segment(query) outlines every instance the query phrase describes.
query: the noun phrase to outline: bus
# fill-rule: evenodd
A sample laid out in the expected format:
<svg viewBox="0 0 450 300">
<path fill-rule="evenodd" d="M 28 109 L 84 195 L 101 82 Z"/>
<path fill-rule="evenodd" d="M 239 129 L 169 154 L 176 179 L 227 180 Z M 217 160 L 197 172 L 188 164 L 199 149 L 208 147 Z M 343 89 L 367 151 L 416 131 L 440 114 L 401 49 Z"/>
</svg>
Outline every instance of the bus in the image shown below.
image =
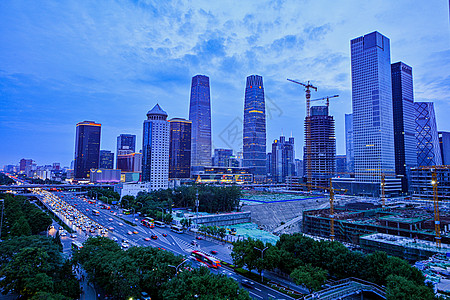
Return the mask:
<svg viewBox="0 0 450 300">
<path fill-rule="evenodd" d="M 101 213 L 97 210 L 92 210 L 92 214 L 95 216 L 99 216 L 100 214 Z"/>
<path fill-rule="evenodd" d="M 141 220 L 141 224 L 146 227 L 151 228 L 151 229 L 155 227 L 155 223 L 154 219 L 147 217 L 145 217 L 145 218 Z"/>
<path fill-rule="evenodd" d="M 183 233 L 184 231 L 182 226 L 172 225 L 171 228 L 171 230 L 177 233 Z"/>
<path fill-rule="evenodd" d="M 217 269 L 221 266 L 220 263 L 220 261 L 213 257 L 207 255 L 199 251 L 195 250 L 191 252 L 191 254 L 192 258 L 200 262 L 205 264 L 209 267 Z"/>
<path fill-rule="evenodd" d="M 164 222 L 160 221 L 154 221 L 154 223 L 157 227 L 161 227 L 162 228 L 166 227 L 166 224 Z"/>
<path fill-rule="evenodd" d="M 132 214 L 132 209 L 124 209 L 123 212 L 124 215 L 128 215 Z"/>
<path fill-rule="evenodd" d="M 77 241 L 72 241 L 72 246 L 71 244 L 72 250 L 79 250 L 83 248 L 83 244 Z"/>
</svg>

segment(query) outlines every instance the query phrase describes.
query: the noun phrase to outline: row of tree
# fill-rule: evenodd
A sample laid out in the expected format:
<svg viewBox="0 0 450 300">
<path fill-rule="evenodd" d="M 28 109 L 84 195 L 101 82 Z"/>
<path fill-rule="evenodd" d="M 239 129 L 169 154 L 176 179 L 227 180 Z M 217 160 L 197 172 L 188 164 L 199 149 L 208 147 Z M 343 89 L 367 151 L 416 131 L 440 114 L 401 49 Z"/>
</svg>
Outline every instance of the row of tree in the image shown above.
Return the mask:
<svg viewBox="0 0 450 300">
<path fill-rule="evenodd" d="M 114 191 L 113 188 L 101 188 L 95 187 L 93 188 L 89 188 L 88 193 L 87 191 L 87 196 L 91 198 L 96 198 L 100 200 L 105 203 L 110 204 L 115 201 L 119 201 L 120 199 L 120 194 Z"/>
<path fill-rule="evenodd" d="M 206 268 L 192 269 L 187 262 L 180 266 L 177 271 L 177 266 L 183 262 L 183 258 L 166 251 L 150 247 L 133 247 L 124 252 L 116 243 L 104 237 L 96 237 L 86 240 L 83 248 L 75 253 L 73 257 L 75 263 L 81 264 L 88 274 L 88 279 L 96 283 L 109 294 L 118 299 L 139 298 L 142 292 L 146 292 L 154 299 L 191 299 L 195 298 L 204 299 L 250 299 L 248 293 L 240 287 L 233 279 L 220 275 L 214 275 Z"/>
<path fill-rule="evenodd" d="M 199 231 L 214 236 L 219 237 L 223 240 L 227 233 L 226 229 L 224 227 L 214 226 L 207 226 L 203 225 L 199 227 Z"/>
<path fill-rule="evenodd" d="M 434 294 L 431 288 L 424 283 L 424 277 L 419 270 L 409 265 L 407 261 L 396 257 L 389 256 L 384 252 L 376 252 L 368 255 L 355 251 L 351 251 L 339 242 L 323 241 L 317 241 L 298 233 L 291 235 L 282 235 L 276 245 L 266 244 L 259 240 L 250 239 L 243 241 L 234 242 L 232 257 L 236 266 L 244 266 L 250 270 L 257 269 L 260 273 L 263 269 L 272 270 L 277 269 L 289 275 L 297 284 L 301 284 L 312 291 L 319 290 L 327 278 L 340 279 L 351 277 L 355 277 L 381 285 L 387 286 L 389 299 L 434 299 Z M 263 256 L 260 252 L 267 247 Z M 407 294 L 405 287 L 409 288 Z"/>
</svg>

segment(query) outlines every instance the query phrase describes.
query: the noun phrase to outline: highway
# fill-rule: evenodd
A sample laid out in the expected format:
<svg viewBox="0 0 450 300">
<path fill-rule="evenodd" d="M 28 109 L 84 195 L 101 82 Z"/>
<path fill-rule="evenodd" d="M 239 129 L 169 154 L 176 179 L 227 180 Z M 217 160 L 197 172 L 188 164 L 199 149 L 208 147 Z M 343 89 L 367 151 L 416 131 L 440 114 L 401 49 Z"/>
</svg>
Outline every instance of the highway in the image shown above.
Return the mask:
<svg viewBox="0 0 450 300">
<path fill-rule="evenodd" d="M 190 253 L 194 250 L 199 250 L 209 255 L 232 264 L 230 244 L 226 243 L 223 245 L 217 241 L 196 240 L 197 246 L 190 243 L 195 239 L 192 235 L 185 233 L 176 233 L 171 231 L 169 227 L 162 228 L 156 227 L 152 229 L 142 226 L 139 219 L 129 215 L 123 215 L 121 209 L 115 209 L 112 205 L 110 210 L 100 208 L 100 202 L 89 204 L 88 201 L 69 192 L 49 192 L 40 190 L 41 196 L 38 197 L 46 206 L 57 214 L 59 218 L 75 231 L 77 235 L 76 241 L 84 242 L 88 237 L 102 234 L 99 229 L 94 232 L 83 231 L 75 225 L 76 220 L 81 220 L 94 224 L 98 224 L 103 228 L 114 228 L 101 235 L 113 239 L 117 239 L 118 244 L 121 246 L 123 241 L 127 241 L 130 246 L 149 246 L 163 249 L 185 257 L 190 259 L 192 266 L 197 267 L 201 265 L 206 266 L 191 259 Z M 250 283 L 251 287 L 243 287 L 249 291 L 251 297 L 255 299 L 295 299 L 268 287 L 248 279 Z M 234 279 L 240 283 L 246 278 L 239 274 L 235 273 L 233 269 L 222 266 L 218 269 L 210 268 L 210 271 L 216 274 L 223 274 Z M 55 204 L 50 205 L 48 204 L 57 201 L 63 203 L 64 211 L 54 209 Z M 78 216 L 71 221 L 66 212 L 68 210 Z M 128 225 L 124 220 L 132 222 L 137 226 Z M 94 215 L 91 210 L 97 210 L 99 215 Z M 151 235 L 156 235 L 158 239 L 151 239 Z M 211 254 L 212 249 L 218 252 L 215 255 Z M 150 237 L 150 242 L 144 239 Z M 63 237 L 64 241 L 70 237 Z"/>
</svg>

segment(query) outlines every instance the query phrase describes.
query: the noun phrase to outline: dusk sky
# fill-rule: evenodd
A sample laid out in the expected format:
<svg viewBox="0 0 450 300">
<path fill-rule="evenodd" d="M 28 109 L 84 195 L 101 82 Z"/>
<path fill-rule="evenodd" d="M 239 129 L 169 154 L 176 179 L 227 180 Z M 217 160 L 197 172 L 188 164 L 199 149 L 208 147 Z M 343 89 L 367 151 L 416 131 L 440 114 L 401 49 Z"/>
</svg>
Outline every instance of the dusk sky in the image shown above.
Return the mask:
<svg viewBox="0 0 450 300">
<path fill-rule="evenodd" d="M 350 40 L 377 30 L 391 40 L 391 62 L 402 61 L 413 68 L 415 101 L 434 101 L 439 131 L 450 131 L 450 45 L 448 1 L 381 1 L 299 1 L 66 1 L 2 0 L 0 7 L 0 165 L 17 164 L 21 158 L 32 158 L 39 165 L 60 162 L 62 166 L 69 166 L 74 157 L 75 123 L 86 120 L 102 123 L 101 149 L 115 151 L 117 136 L 122 133 L 137 134 L 137 149 L 141 149 L 143 123 L 147 113 L 157 102 L 169 114 L 169 118 L 178 117 L 188 118 L 191 77 L 198 74 L 210 76 L 213 148 L 231 148 L 238 152 L 241 147 L 245 80 L 248 75 L 257 74 L 263 76 L 266 97 L 267 147 L 283 133 L 296 138 L 296 157 L 301 158 L 302 153 L 305 110 L 305 93 L 301 87 L 286 80 L 290 78 L 305 82 L 309 80 L 320 89 L 312 94 L 312 99 L 337 94 L 341 97 L 332 100 L 330 112 L 336 119 L 337 154 L 345 154 L 344 113 L 351 113 Z"/>
</svg>

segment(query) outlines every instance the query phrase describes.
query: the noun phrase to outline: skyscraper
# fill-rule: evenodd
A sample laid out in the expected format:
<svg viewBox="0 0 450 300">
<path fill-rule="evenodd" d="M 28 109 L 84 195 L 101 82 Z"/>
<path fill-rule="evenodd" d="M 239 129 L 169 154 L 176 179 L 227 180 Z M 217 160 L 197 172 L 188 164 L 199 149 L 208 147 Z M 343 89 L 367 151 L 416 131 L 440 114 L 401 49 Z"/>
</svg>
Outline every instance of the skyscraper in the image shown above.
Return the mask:
<svg viewBox="0 0 450 300">
<path fill-rule="evenodd" d="M 341 174 L 347 172 L 347 162 L 346 155 L 336 155 L 336 170 L 337 176 L 341 176 Z"/>
<path fill-rule="evenodd" d="M 371 33 L 351 40 L 352 99 L 354 160 L 357 181 L 372 182 L 381 182 L 381 173 L 395 173 L 394 139 L 393 124 L 392 95 L 390 52 L 390 40 L 376 31 Z"/>
<path fill-rule="evenodd" d="M 100 144 L 101 128 L 101 124 L 91 121 L 77 122 L 76 129 L 75 154 L 74 175 L 76 179 L 83 179 L 89 178 L 90 174 L 90 169 L 99 169 Z"/>
<path fill-rule="evenodd" d="M 100 150 L 100 164 L 99 168 L 102 169 L 113 169 L 114 167 L 114 153 L 108 150 Z"/>
<path fill-rule="evenodd" d="M 144 121 L 143 128 L 143 148 L 142 171 L 142 182 L 149 182 L 149 188 L 152 190 L 167 189 L 168 185 L 169 159 L 169 137 L 170 135 L 169 122 L 166 120 L 168 116 L 166 112 L 162 110 L 158 103 L 147 114 L 147 120 Z"/>
<path fill-rule="evenodd" d="M 192 121 L 180 118 L 174 118 L 169 120 L 170 126 L 170 135 L 169 158 L 169 178 L 190 178 L 191 156 L 191 139 Z"/>
<path fill-rule="evenodd" d="M 412 68 L 402 62 L 398 62 L 391 65 L 392 89 L 393 116 L 394 128 L 395 165 L 395 171 L 397 175 L 403 175 L 402 180 L 402 191 L 407 193 L 410 179 L 410 168 L 417 166 L 416 144 L 415 137 L 415 114 L 413 94 L 413 89 Z"/>
<path fill-rule="evenodd" d="M 345 114 L 345 130 L 346 148 L 347 172 L 349 172 L 353 173 L 354 171 L 354 154 L 353 133 L 353 115 L 351 114 Z"/>
<path fill-rule="evenodd" d="M 313 106 L 311 109 L 310 123 L 311 131 L 310 135 L 311 141 L 310 143 L 311 147 L 311 184 L 314 186 L 329 186 L 329 179 L 335 175 L 336 169 L 336 150 L 335 127 L 335 123 L 333 117 L 328 114 L 328 106 Z M 307 120 L 305 118 L 305 129 Z"/>
<path fill-rule="evenodd" d="M 137 173 L 142 171 L 142 154 L 140 153 L 130 153 L 126 154 L 122 154 L 117 156 L 117 166 L 116 168 L 121 170 L 123 172 L 132 172 Z M 120 150 L 123 151 L 125 150 Z"/>
<path fill-rule="evenodd" d="M 202 75 L 197 75 L 192 78 L 190 101 L 189 118 L 192 122 L 191 143 L 191 167 L 200 166 L 211 166 L 211 119 L 210 94 L 209 77 Z"/>
<path fill-rule="evenodd" d="M 117 137 L 117 141 L 116 162 L 116 168 L 120 169 L 119 168 L 118 163 L 119 155 L 125 155 L 133 153 L 135 153 L 136 137 L 136 135 L 128 134 L 121 134 Z"/>
<path fill-rule="evenodd" d="M 286 177 L 291 176 L 295 176 L 295 165 L 294 142 L 293 136 L 286 140 L 285 136 L 280 136 L 280 140 L 276 140 L 272 143 L 271 162 L 272 166 L 271 170 L 272 180 L 274 182 L 282 183 L 286 181 Z"/>
<path fill-rule="evenodd" d="M 228 162 L 230 158 L 233 154 L 233 150 L 231 149 L 214 149 L 213 166 L 218 167 L 229 167 Z"/>
<path fill-rule="evenodd" d="M 417 162 L 418 166 L 427 166 L 442 165 L 442 158 L 440 150 L 438 133 L 435 115 L 434 106 L 432 102 L 415 102 L 414 104 L 416 116 L 415 124 L 416 126 L 415 133 L 417 144 Z"/>
<path fill-rule="evenodd" d="M 450 132 L 445 132 L 442 131 L 438 132 L 440 148 L 441 152 L 442 160 L 442 164 L 445 165 L 450 165 Z"/>
<path fill-rule="evenodd" d="M 263 78 L 258 75 L 252 75 L 247 77 L 245 93 L 244 112 L 243 137 L 243 166 L 250 168 L 250 172 L 254 175 L 254 181 L 264 181 L 266 177 L 266 170 L 265 166 L 266 160 L 266 132 L 265 109 L 265 102 L 263 82 Z"/>
</svg>

